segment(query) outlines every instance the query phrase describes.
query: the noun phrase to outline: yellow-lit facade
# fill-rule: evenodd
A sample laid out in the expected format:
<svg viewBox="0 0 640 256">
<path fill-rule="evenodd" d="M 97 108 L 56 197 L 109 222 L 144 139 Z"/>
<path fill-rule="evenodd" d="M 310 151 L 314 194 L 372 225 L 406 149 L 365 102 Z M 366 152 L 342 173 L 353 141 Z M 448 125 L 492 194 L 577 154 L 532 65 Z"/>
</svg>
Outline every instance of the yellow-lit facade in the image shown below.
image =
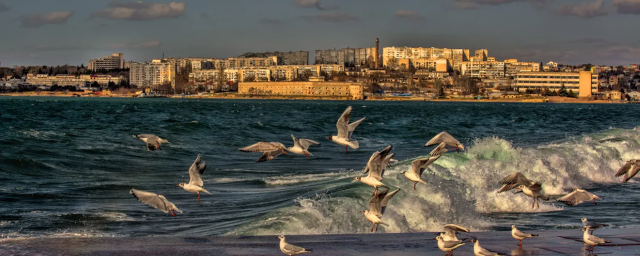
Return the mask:
<svg viewBox="0 0 640 256">
<path fill-rule="evenodd" d="M 271 96 L 309 97 L 318 97 L 337 98 L 353 100 L 360 100 L 364 98 L 363 89 L 362 85 L 358 83 L 334 82 L 241 82 L 238 86 L 238 93 L 242 95 Z"/>
<path fill-rule="evenodd" d="M 556 91 L 561 89 L 564 84 L 566 90 L 571 90 L 576 93 L 578 93 L 580 97 L 589 97 L 593 93 L 598 91 L 598 75 L 587 71 L 582 71 L 580 72 L 521 72 L 516 75 L 514 83 L 516 88 L 520 91 L 523 92 L 529 89 L 536 90 L 540 89 L 544 91 L 545 87 L 551 91 Z"/>
</svg>

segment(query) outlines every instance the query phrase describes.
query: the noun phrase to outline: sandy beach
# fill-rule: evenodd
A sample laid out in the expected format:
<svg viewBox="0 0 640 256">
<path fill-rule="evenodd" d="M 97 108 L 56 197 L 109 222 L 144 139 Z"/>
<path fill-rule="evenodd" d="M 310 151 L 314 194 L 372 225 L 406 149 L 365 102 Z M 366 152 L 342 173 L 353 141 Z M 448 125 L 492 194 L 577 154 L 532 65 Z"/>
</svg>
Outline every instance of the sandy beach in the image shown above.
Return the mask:
<svg viewBox="0 0 640 256">
<path fill-rule="evenodd" d="M 198 255 L 283 255 L 278 248 L 278 239 L 274 236 L 253 236 L 173 237 L 169 236 L 149 237 L 95 238 L 28 238 L 0 240 L 0 255 L 170 255 L 174 256 L 183 255 L 193 256 Z M 313 249 L 312 255 L 354 256 L 359 255 L 375 256 L 390 255 L 406 256 L 421 255 L 444 255 L 437 247 L 434 233 L 372 234 L 287 236 L 287 241 L 293 244 Z M 539 233 L 540 237 L 525 240 L 521 249 L 517 245 L 518 241 L 512 238 L 509 231 L 472 233 L 459 235 L 460 238 L 477 237 L 484 248 L 508 255 L 588 255 L 582 242 L 582 232 L 577 229 L 573 230 L 545 231 L 539 232 L 523 230 L 530 233 Z M 607 229 L 598 231 L 594 234 L 613 242 L 604 246 L 595 247 L 594 254 L 627 255 L 638 255 L 640 248 L 640 234 L 634 229 Z M 455 251 L 453 255 L 473 255 L 473 243 L 469 242 Z"/>
</svg>

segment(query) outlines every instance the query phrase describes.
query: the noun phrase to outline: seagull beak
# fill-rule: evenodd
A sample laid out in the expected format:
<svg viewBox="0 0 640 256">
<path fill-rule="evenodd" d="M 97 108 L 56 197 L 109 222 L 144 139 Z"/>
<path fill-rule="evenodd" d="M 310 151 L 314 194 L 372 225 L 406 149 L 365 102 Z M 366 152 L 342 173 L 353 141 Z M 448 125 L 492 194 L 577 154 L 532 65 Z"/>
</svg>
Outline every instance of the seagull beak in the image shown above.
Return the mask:
<svg viewBox="0 0 640 256">
<path fill-rule="evenodd" d="M 329 137 L 325 137 L 326 140 L 330 140 L 330 138 Z"/>
<path fill-rule="evenodd" d="M 282 153 L 286 154 L 284 155 L 289 155 L 286 151 L 286 149 L 282 148 L 281 147 Z"/>
<path fill-rule="evenodd" d="M 180 185 L 176 185 L 176 187 L 180 187 Z"/>
</svg>

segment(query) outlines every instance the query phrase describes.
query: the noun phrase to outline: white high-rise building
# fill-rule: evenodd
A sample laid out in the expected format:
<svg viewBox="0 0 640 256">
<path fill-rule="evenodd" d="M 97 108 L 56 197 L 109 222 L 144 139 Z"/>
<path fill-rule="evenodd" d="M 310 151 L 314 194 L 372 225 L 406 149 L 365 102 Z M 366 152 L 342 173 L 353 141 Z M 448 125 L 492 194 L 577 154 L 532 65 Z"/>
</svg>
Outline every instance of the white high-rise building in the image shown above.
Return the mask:
<svg viewBox="0 0 640 256">
<path fill-rule="evenodd" d="M 170 62 L 161 60 L 153 60 L 152 62 L 138 63 L 130 63 L 130 84 L 133 85 L 144 88 L 150 87 L 153 88 L 166 83 L 172 83 L 175 79 L 175 65 Z"/>
<path fill-rule="evenodd" d="M 100 70 L 102 70 L 123 69 L 125 65 L 125 62 L 123 57 L 123 53 L 115 53 L 110 56 L 107 56 L 103 58 L 95 59 L 91 59 L 88 63 L 88 69 L 93 71 Z"/>
</svg>

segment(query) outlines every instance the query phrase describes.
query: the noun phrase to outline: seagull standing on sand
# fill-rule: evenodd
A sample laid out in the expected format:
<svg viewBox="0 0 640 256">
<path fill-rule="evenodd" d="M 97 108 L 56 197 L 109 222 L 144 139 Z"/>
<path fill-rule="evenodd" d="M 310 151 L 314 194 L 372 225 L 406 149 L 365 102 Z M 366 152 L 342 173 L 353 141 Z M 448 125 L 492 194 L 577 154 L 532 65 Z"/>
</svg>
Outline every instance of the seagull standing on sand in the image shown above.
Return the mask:
<svg viewBox="0 0 640 256">
<path fill-rule="evenodd" d="M 429 141 L 425 145 L 425 147 L 429 147 L 435 145 L 440 145 L 436 149 L 439 149 L 436 151 L 435 149 L 431 153 L 432 156 L 444 154 L 447 150 L 447 147 L 455 148 L 457 152 L 464 151 L 464 146 L 456 139 L 448 133 L 443 131 L 434 137 Z"/>
<path fill-rule="evenodd" d="M 410 171 L 405 171 L 401 173 L 408 179 L 414 182 L 414 187 L 413 185 L 414 190 L 416 189 L 416 185 L 417 183 L 421 183 L 427 185 L 427 182 L 421 179 L 421 176 L 428 166 L 438 159 L 441 156 L 434 156 L 434 157 L 418 159 L 412 161 Z"/>
<path fill-rule="evenodd" d="M 601 200 L 603 200 L 602 199 L 594 194 L 582 189 L 576 188 L 575 187 L 574 191 L 562 197 L 557 199 L 557 201 L 562 202 L 568 205 L 573 206 L 577 205 L 585 201 L 590 201 L 592 200 L 595 205 L 597 205 L 596 200 L 596 199 Z"/>
<path fill-rule="evenodd" d="M 538 199 L 549 200 L 549 197 L 545 196 L 542 192 L 542 188 L 540 183 L 531 181 L 525 177 L 522 173 L 516 172 L 506 177 L 499 181 L 502 184 L 504 184 L 498 192 L 501 193 L 515 188 L 518 190 L 513 194 L 522 193 L 528 196 L 533 198 L 532 209 L 536 206 L 536 201 L 539 209 L 539 203 Z"/>
<path fill-rule="evenodd" d="M 372 196 L 375 196 L 377 192 L 379 187 L 388 187 L 384 185 L 381 181 L 385 171 L 386 167 L 384 164 L 385 159 L 392 149 L 392 145 L 389 145 L 380 152 L 374 152 L 370 158 L 363 173 L 368 173 L 368 176 L 364 177 L 358 177 L 354 178 L 355 181 L 359 181 L 375 188 Z"/>
<path fill-rule="evenodd" d="M 292 133 L 291 136 L 295 146 L 287 148 L 288 151 L 295 154 L 305 155 L 307 158 L 311 155 L 308 151 L 309 146 L 312 145 L 320 145 L 320 143 L 312 140 L 306 139 L 300 139 L 296 138 Z"/>
<path fill-rule="evenodd" d="M 481 247 L 479 242 L 478 239 L 474 238 L 473 237 L 472 241 L 474 244 L 474 254 L 477 256 L 494 256 L 505 255 L 499 253 L 490 251 Z"/>
<path fill-rule="evenodd" d="M 624 175 L 623 183 L 626 183 L 637 174 L 640 170 L 640 160 L 636 160 L 632 159 L 632 160 L 627 161 L 616 174 L 615 176 L 618 177 Z"/>
<path fill-rule="evenodd" d="M 584 233 L 583 234 L 583 240 L 585 244 L 589 245 L 588 251 L 593 251 L 593 246 L 596 246 L 602 244 L 611 243 L 611 241 L 589 234 L 590 229 L 589 227 L 585 227 L 581 229 Z"/>
<path fill-rule="evenodd" d="M 159 195 L 154 193 L 135 189 L 130 189 L 130 193 L 140 201 L 162 211 L 165 213 L 171 212 L 172 216 L 176 217 L 174 211 L 181 213 L 183 212 L 172 203 L 170 202 L 162 195 Z"/>
<path fill-rule="evenodd" d="M 311 249 L 307 249 L 300 247 L 287 243 L 284 235 L 279 235 L 278 237 L 280 240 L 280 249 L 283 253 L 288 255 L 291 256 L 306 253 L 312 252 L 312 250 Z"/>
<path fill-rule="evenodd" d="M 582 218 L 581 220 L 584 228 L 588 228 L 591 234 L 592 234 L 594 230 L 600 229 L 600 228 L 609 226 L 609 224 L 602 224 L 591 221 L 590 221 L 586 218 Z"/>
<path fill-rule="evenodd" d="M 345 151 L 348 155 L 348 146 L 354 149 L 358 149 L 359 145 L 358 141 L 352 140 L 351 139 L 352 134 L 355 129 L 361 122 L 365 120 L 365 117 L 350 124 L 349 123 L 352 111 L 352 107 L 350 105 L 343 113 L 338 120 L 336 124 L 338 135 L 333 135 L 326 138 L 340 145 L 345 146 Z"/>
<path fill-rule="evenodd" d="M 160 144 L 163 143 L 167 143 L 171 144 L 165 139 L 163 139 L 155 135 L 151 134 L 140 134 L 136 135 L 133 135 L 133 137 L 137 138 L 147 144 L 147 148 L 150 152 L 157 149 L 161 149 Z"/>
<path fill-rule="evenodd" d="M 529 238 L 540 236 L 537 234 L 529 234 L 522 232 L 517 229 L 515 225 L 512 225 L 512 237 L 520 241 L 518 245 L 518 246 L 522 247 L 522 243 L 524 239 Z"/>
<path fill-rule="evenodd" d="M 369 210 L 361 211 L 369 221 L 373 222 L 373 225 L 370 232 L 374 232 L 374 226 L 376 231 L 377 231 L 379 225 L 382 224 L 388 227 L 388 224 L 384 223 L 381 219 L 384 213 L 389 200 L 401 189 L 398 189 L 388 194 L 387 195 L 388 189 L 383 191 L 374 197 L 369 201 Z"/>
<path fill-rule="evenodd" d="M 189 169 L 190 180 L 188 184 L 181 183 L 176 186 L 181 187 L 186 191 L 193 193 L 197 193 L 198 195 L 197 202 L 200 203 L 200 193 L 203 192 L 208 194 L 212 194 L 210 192 L 203 188 L 203 181 L 201 176 L 204 172 L 206 168 L 206 162 L 202 161 L 199 154 L 196 159 Z"/>
<path fill-rule="evenodd" d="M 286 147 L 282 143 L 276 142 L 259 142 L 252 145 L 245 147 L 237 149 L 244 152 L 260 152 L 264 153 L 261 156 L 256 162 L 264 162 L 269 161 L 273 159 L 283 153 L 289 155 L 286 151 Z"/>
<path fill-rule="evenodd" d="M 445 255 L 452 255 L 453 251 L 454 250 L 465 244 L 464 242 L 460 241 L 444 241 L 442 237 L 440 236 L 439 236 L 435 238 L 438 242 L 438 245 L 439 249 L 445 252 L 449 252 Z"/>
<path fill-rule="evenodd" d="M 443 238 L 443 241 L 460 241 L 457 236 L 458 232 L 465 232 L 469 234 L 470 230 L 464 227 L 458 225 L 452 224 L 446 224 L 444 227 L 445 231 L 444 233 L 440 233 L 439 236 Z"/>
</svg>

